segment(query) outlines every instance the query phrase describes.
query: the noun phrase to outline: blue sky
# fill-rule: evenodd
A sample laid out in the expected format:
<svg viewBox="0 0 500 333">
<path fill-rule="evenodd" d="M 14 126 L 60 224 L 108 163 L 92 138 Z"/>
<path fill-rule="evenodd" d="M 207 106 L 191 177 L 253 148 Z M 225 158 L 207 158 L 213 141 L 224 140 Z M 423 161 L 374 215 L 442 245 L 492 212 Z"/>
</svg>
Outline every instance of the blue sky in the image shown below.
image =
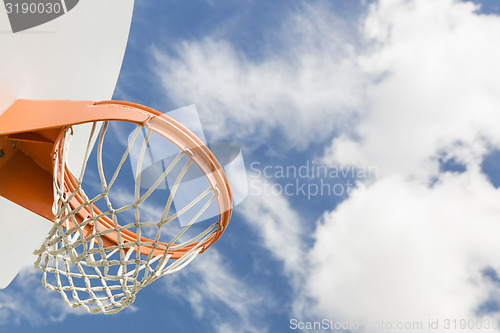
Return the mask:
<svg viewBox="0 0 500 333">
<path fill-rule="evenodd" d="M 38 287 L 40 276 L 26 269 L 0 297 L 0 331 L 45 332 L 102 330 L 178 332 L 289 332 L 291 318 L 308 321 L 326 318 L 342 321 L 426 321 L 430 318 L 484 319 L 484 314 L 499 320 L 500 290 L 496 273 L 500 267 L 500 248 L 494 236 L 500 231 L 498 167 L 500 139 L 496 126 L 500 104 L 498 64 L 500 27 L 500 6 L 493 0 L 476 1 L 482 8 L 463 2 L 447 0 L 315 1 L 136 1 L 128 45 L 114 98 L 143 104 L 165 112 L 188 104 L 196 104 L 208 141 L 230 141 L 239 144 L 244 154 L 251 191 L 247 200 L 236 208 L 229 228 L 217 243 L 176 276 L 167 276 L 142 290 L 133 306 L 113 316 L 93 315 L 67 309 L 59 296 Z M 311 164 L 328 166 L 330 171 L 339 169 L 378 170 L 369 177 L 333 176 L 316 178 L 276 174 L 282 168 L 296 169 Z M 270 190 L 300 183 L 314 191 L 323 181 L 345 191 L 350 183 L 357 190 L 353 195 L 287 194 Z M 269 177 L 261 172 L 271 169 Z"/>
</svg>

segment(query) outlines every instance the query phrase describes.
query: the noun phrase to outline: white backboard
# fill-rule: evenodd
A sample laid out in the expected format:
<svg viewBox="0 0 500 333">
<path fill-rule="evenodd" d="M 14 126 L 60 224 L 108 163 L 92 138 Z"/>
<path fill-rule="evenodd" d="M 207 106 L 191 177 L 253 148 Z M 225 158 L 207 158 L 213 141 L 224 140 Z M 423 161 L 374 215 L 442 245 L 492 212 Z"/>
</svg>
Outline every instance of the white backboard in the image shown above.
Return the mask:
<svg viewBox="0 0 500 333">
<path fill-rule="evenodd" d="M 36 99 L 97 100 L 111 100 L 119 74 L 127 42 L 134 4 L 134 0 L 100 0 L 64 1 L 60 3 L 72 4 L 70 10 L 64 7 L 64 14 L 46 23 L 17 33 L 13 33 L 4 1 L 0 0 L 0 115 L 19 98 Z M 32 253 L 41 244 L 51 227 L 52 223 L 0 197 L 0 282 L 0 288 L 6 288 L 21 268 L 34 262 L 35 258 Z M 75 171 L 82 162 L 75 156 L 68 166 Z M 77 134 L 72 144 L 78 145 Z M 81 136 L 82 144 L 86 144 L 85 136 Z"/>
</svg>

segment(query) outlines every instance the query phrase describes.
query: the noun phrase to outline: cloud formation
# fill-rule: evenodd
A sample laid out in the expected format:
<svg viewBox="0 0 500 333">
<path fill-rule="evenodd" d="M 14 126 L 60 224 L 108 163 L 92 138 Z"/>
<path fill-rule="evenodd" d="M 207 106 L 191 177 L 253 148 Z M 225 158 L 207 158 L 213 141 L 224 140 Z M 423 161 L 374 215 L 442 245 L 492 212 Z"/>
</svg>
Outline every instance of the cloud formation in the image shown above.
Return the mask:
<svg viewBox="0 0 500 333">
<path fill-rule="evenodd" d="M 258 145 L 270 139 L 273 132 L 278 131 L 286 140 L 287 146 L 303 149 L 313 142 L 321 142 L 331 137 L 332 131 L 344 124 L 358 108 L 361 80 L 354 55 L 354 49 L 348 41 L 350 33 L 337 33 L 346 28 L 343 20 L 332 13 L 326 4 L 316 5 L 303 4 L 300 11 L 288 13 L 279 32 L 269 34 L 269 38 L 260 49 L 264 51 L 265 56 L 259 60 L 252 59 L 236 48 L 229 42 L 212 34 L 200 41 L 185 41 L 177 47 L 175 56 L 169 55 L 156 48 L 153 53 L 157 64 L 155 69 L 170 100 L 179 105 L 196 104 L 206 131 L 213 140 L 228 138 L 244 141 L 247 146 L 253 143 Z"/>
<path fill-rule="evenodd" d="M 82 309 L 70 309 L 64 302 L 58 293 L 52 292 L 44 288 L 41 282 L 41 274 L 35 271 L 31 267 L 21 271 L 9 288 L 0 292 L 0 327 L 5 326 L 18 326 L 27 324 L 32 327 L 36 327 L 53 323 L 61 322 L 69 315 L 84 315 L 88 313 Z"/>
<path fill-rule="evenodd" d="M 331 163 L 349 164 L 353 161 L 378 165 L 381 177 L 360 196 L 350 198 L 338 206 L 336 210 L 325 214 L 316 232 L 316 243 L 311 253 L 314 263 L 308 282 L 309 293 L 317 302 L 316 313 L 361 320 L 426 320 L 434 318 L 476 319 L 489 311 L 479 311 L 487 301 L 498 303 L 498 286 L 482 274 L 487 269 L 499 270 L 497 237 L 500 231 L 499 193 L 481 171 L 481 161 L 492 148 L 499 147 L 500 137 L 496 125 L 499 121 L 500 99 L 497 88 L 500 84 L 497 60 L 500 55 L 500 47 L 494 42 L 500 35 L 500 17 L 479 14 L 474 4 L 448 0 L 419 1 L 381 0 L 371 6 L 364 23 L 364 35 L 369 43 L 358 59 L 364 71 L 375 79 L 368 89 L 367 114 L 357 122 L 352 135 L 345 134 L 335 139 L 325 154 L 325 160 Z M 439 161 L 451 159 L 465 166 L 463 173 L 443 172 Z M 491 307 L 489 315 L 499 318 Z"/>
<path fill-rule="evenodd" d="M 267 332 L 265 325 L 259 324 L 258 317 L 269 302 L 263 292 L 258 287 L 247 285 L 242 278 L 236 276 L 225 262 L 225 258 L 214 248 L 202 255 L 188 267 L 163 279 L 164 283 L 169 294 L 177 296 L 180 301 L 187 301 L 198 319 L 209 322 L 212 327 L 219 333 L 230 332 Z"/>
<path fill-rule="evenodd" d="M 335 139 L 327 155 L 330 161 L 344 164 L 354 161 L 361 164 L 376 163 L 383 174 L 407 174 L 427 176 L 438 173 L 438 157 L 442 155 L 453 156 L 459 161 L 467 164 L 480 162 L 488 144 L 498 146 L 500 141 L 500 135 L 496 128 L 500 115 L 497 111 L 500 105 L 500 96 L 498 92 L 500 69 L 495 65 L 500 55 L 500 47 L 491 41 L 498 40 L 500 32 L 500 21 L 497 16 L 478 15 L 473 4 L 449 0 L 427 1 L 407 1 L 383 0 L 372 6 L 364 23 L 364 36 L 370 44 L 358 58 L 365 72 L 378 80 L 369 85 L 366 116 L 358 121 L 351 136 L 345 135 Z"/>
<path fill-rule="evenodd" d="M 447 173 L 431 188 L 424 184 L 396 177 L 388 177 L 371 186 L 369 190 L 345 202 L 335 211 L 325 214 L 316 232 L 316 243 L 311 253 L 312 266 L 307 285 L 308 294 L 318 301 L 313 313 L 361 321 L 426 321 L 437 318 L 476 318 L 480 307 L 489 300 L 490 295 L 499 288 L 481 273 L 489 267 L 499 271 L 498 256 L 500 246 L 496 238 L 500 231 L 500 222 L 498 224 L 500 192 L 493 188 L 484 175 L 473 172 L 461 173 Z"/>
</svg>

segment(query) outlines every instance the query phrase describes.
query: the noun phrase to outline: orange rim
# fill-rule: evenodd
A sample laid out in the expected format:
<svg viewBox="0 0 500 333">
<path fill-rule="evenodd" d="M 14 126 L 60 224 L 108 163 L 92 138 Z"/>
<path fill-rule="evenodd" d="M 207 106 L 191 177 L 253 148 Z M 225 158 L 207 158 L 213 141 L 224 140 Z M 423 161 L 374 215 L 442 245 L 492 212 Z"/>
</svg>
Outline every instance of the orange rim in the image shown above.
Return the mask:
<svg viewBox="0 0 500 333">
<path fill-rule="evenodd" d="M 52 179 L 55 160 L 51 157 L 53 153 L 61 154 L 66 131 L 73 125 L 102 121 L 121 121 L 134 123 L 146 127 L 170 141 L 182 151 L 201 169 L 215 194 L 219 213 L 218 228 L 210 237 L 201 243 L 197 242 L 176 250 L 166 251 L 176 260 L 198 245 L 202 252 L 212 245 L 226 229 L 232 213 L 232 197 L 230 188 L 222 166 L 204 143 L 180 123 L 156 110 L 137 104 L 118 101 L 95 102 L 91 101 L 70 101 L 20 100 L 15 102 L 0 118 L 0 135 L 6 136 L 7 140 L 18 142 L 17 149 L 34 161 L 29 167 L 36 179 L 44 180 L 27 188 L 15 185 L 27 183 L 25 179 L 15 171 L 18 165 L 13 164 L 5 178 L 9 183 L 5 187 L 9 189 L 0 193 L 4 197 L 54 222 L 55 218 L 52 213 L 53 191 L 52 184 L 49 188 L 48 179 Z M 77 181 L 65 166 L 58 165 L 59 170 L 66 168 L 64 183 L 66 193 L 73 193 L 78 187 Z M 141 254 L 157 256 L 165 254 L 165 250 L 159 249 L 155 246 L 142 245 L 139 250 Z M 107 215 L 97 219 L 99 232 L 116 227 Z M 101 236 L 106 246 L 118 245 L 118 231 Z M 75 215 L 78 223 L 92 216 L 88 207 L 83 207 Z M 87 202 L 77 193 L 69 203 L 73 211 Z M 136 234 L 128 230 L 120 230 L 120 238 L 129 241 L 138 241 Z M 47 144 L 53 143 L 52 154 L 48 154 Z M 92 210 L 99 215 L 101 211 L 92 203 Z M 142 236 L 140 242 L 155 242 Z M 92 225 L 89 224 L 85 232 L 92 233 Z M 168 244 L 158 242 L 159 245 L 166 246 Z M 191 155 L 195 150 L 196 154 Z"/>
<path fill-rule="evenodd" d="M 228 224 L 232 213 L 232 197 L 228 182 L 222 167 L 216 158 L 204 143 L 185 127 L 173 119 L 153 109 L 132 103 L 124 102 L 109 101 L 96 103 L 96 105 L 124 105 L 149 112 L 151 116 L 146 123 L 142 124 L 152 131 L 160 135 L 176 145 L 181 150 L 201 169 L 216 195 L 219 214 L 218 228 L 215 233 L 202 243 L 196 242 L 177 250 L 167 251 L 167 255 L 171 255 L 173 259 L 178 259 L 194 247 L 200 247 L 202 253 L 221 237 Z M 66 193 L 70 194 L 75 192 L 78 186 L 77 181 L 65 165 L 66 170 L 64 183 Z M 114 223 L 108 216 L 103 216 L 97 219 L 97 228 L 98 232 L 116 228 Z M 82 220 L 97 216 L 103 213 L 92 203 L 92 215 L 87 207 L 82 207 L 77 213 Z M 140 245 L 140 253 L 147 256 L 153 251 L 153 256 L 164 255 L 165 251 L 157 246 Z M 118 232 L 115 231 L 101 236 L 106 247 L 118 245 Z M 120 237 L 123 242 L 137 242 L 137 235 L 129 230 L 120 230 Z M 87 202 L 78 192 L 70 202 L 71 209 L 76 209 Z M 66 127 L 60 134 L 53 148 L 59 147 L 57 153 L 62 154 L 64 136 L 70 127 Z M 92 232 L 93 225 L 88 223 L 85 229 L 88 234 Z M 154 243 L 156 242 L 141 236 L 140 243 L 149 242 Z M 168 243 L 157 242 L 158 245 L 167 247 Z M 194 156 L 186 152 L 197 151 Z M 172 243 L 170 247 L 178 245 Z M 108 119 L 100 119 L 104 122 Z"/>
</svg>

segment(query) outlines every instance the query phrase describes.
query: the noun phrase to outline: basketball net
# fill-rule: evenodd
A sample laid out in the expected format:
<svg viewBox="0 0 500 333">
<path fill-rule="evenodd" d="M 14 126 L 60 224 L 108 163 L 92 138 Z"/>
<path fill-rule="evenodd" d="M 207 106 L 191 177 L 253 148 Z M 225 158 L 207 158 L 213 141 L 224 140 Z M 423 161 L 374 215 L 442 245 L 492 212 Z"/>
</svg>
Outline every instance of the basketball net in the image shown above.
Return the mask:
<svg viewBox="0 0 500 333">
<path fill-rule="evenodd" d="M 42 282 L 46 288 L 59 292 L 70 307 L 83 307 L 89 312 L 110 314 L 118 312 L 134 302 L 137 292 L 159 278 L 183 268 L 215 241 L 220 230 L 220 224 L 215 222 L 187 240 L 179 241 L 200 217 L 219 194 L 217 187 L 210 186 L 199 193 L 191 193 L 193 201 L 184 207 L 171 208 L 174 197 L 181 189 L 183 178 L 193 161 L 194 152 L 181 149 L 152 186 L 145 193 L 141 193 L 141 174 L 151 130 L 147 130 L 141 147 L 137 164 L 137 171 L 131 201 L 125 205 L 118 205 L 110 198 L 110 193 L 139 133 L 144 127 L 139 124 L 112 177 L 106 177 L 103 166 L 103 142 L 110 123 L 105 121 L 99 134 L 95 121 L 86 150 L 84 164 L 79 175 L 72 175 L 66 166 L 73 131 L 70 127 L 62 133 L 54 148 L 54 172 L 53 183 L 54 201 L 53 210 L 55 221 L 53 228 L 40 248 L 34 254 L 38 256 L 34 266 L 43 272 Z M 144 222 L 141 218 L 141 207 L 149 196 L 159 187 L 176 166 L 180 170 L 167 198 L 160 218 L 153 222 Z M 82 186 L 93 144 L 97 138 L 97 167 L 101 194 L 89 196 Z M 189 223 L 172 234 L 166 228 L 189 210 L 193 216 Z M 126 212 L 135 217 L 125 223 L 121 220 Z M 96 207 L 98 201 L 104 202 L 105 209 Z M 169 241 L 163 240 L 168 235 Z"/>
</svg>

